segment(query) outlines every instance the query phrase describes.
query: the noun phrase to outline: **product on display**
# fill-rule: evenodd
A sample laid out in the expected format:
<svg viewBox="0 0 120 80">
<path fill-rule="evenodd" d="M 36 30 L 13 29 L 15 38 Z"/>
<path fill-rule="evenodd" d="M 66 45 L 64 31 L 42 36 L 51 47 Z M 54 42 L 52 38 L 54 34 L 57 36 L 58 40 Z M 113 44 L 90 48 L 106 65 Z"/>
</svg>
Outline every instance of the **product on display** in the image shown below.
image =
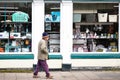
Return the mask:
<svg viewBox="0 0 120 80">
<path fill-rule="evenodd" d="M 58 45 L 50 45 L 50 50 L 48 50 L 52 53 L 53 52 L 60 52 L 60 46 Z"/>
<path fill-rule="evenodd" d="M 98 13 L 98 22 L 107 22 L 108 14 L 109 13 Z"/>
<path fill-rule="evenodd" d="M 12 16 L 12 21 L 15 22 L 28 22 L 29 16 L 27 13 L 20 11 L 13 13 Z"/>
<path fill-rule="evenodd" d="M 45 18 L 45 24 L 44 29 L 45 27 L 45 33 L 46 31 L 49 35 L 48 48 L 48 49 L 50 53 L 56 53 L 60 52 L 60 10 L 55 10 L 53 9 L 49 6 L 45 8 L 47 8 L 45 11 L 45 15 L 46 13 Z M 53 4 L 52 7 L 54 6 Z M 56 7 L 59 5 L 55 6 Z"/>
<path fill-rule="evenodd" d="M 88 21 L 87 25 L 82 22 L 78 24 L 79 23 L 75 23 L 75 25 L 73 29 L 73 52 L 116 52 L 118 51 L 118 47 L 117 47 L 118 45 L 111 46 L 110 44 L 113 40 L 114 41 L 117 43 L 118 40 L 116 40 L 117 38 L 117 34 L 115 34 L 119 31 L 118 30 L 116 22 L 112 24 L 112 22 L 110 25 L 109 21 L 108 23 L 107 20 L 107 14 L 109 13 L 104 13 L 100 14 L 101 18 L 100 17 L 101 21 L 100 19 L 98 24 L 98 22 L 94 23 L 90 23 L 90 21 Z M 103 20 L 101 19 L 105 19 L 106 21 Z M 107 23 L 104 23 L 106 22 L 107 22 Z"/>
<path fill-rule="evenodd" d="M 5 30 L 2 32 L 0 32 L 0 37 L 1 41 L 0 39 L 1 43 L 4 43 L 4 45 L 0 46 L 1 47 L 3 48 L 4 52 L 21 52 L 22 51 L 21 48 L 25 48 L 29 46 L 29 50 L 29 52 L 31 48 L 31 44 L 30 46 L 31 42 L 29 41 L 30 42 L 26 41 L 26 44 L 22 44 L 22 40 L 23 41 L 27 38 L 31 40 L 32 36 L 30 30 L 30 28 L 28 33 L 27 31 L 26 33 L 26 28 L 28 28 L 26 25 L 30 25 L 28 23 L 24 23 L 14 22 L 16 23 L 12 22 L 8 24 L 5 24 L 4 26 Z M 24 51 L 28 51 L 28 50 L 24 50 Z"/>
<path fill-rule="evenodd" d="M 11 43 L 12 46 L 16 46 L 16 41 L 12 41 L 12 45 Z"/>
<path fill-rule="evenodd" d="M 60 40 L 54 39 L 50 39 L 49 42 L 51 44 L 60 44 Z"/>
<path fill-rule="evenodd" d="M 19 33 L 10 33 L 10 38 L 21 38 L 21 34 Z"/>
<path fill-rule="evenodd" d="M 109 15 L 109 22 L 117 22 L 117 15 Z"/>
<path fill-rule="evenodd" d="M 83 52 L 83 47 L 82 49 L 81 45 L 73 45 L 73 52 L 78 52 L 78 47 L 79 49 L 79 51 Z"/>
<path fill-rule="evenodd" d="M 74 13 L 73 16 L 73 22 L 81 22 L 81 14 L 79 13 Z"/>
<path fill-rule="evenodd" d="M 49 30 L 50 32 L 51 28 L 51 22 L 50 24 L 49 22 L 45 24 L 45 30 Z"/>
<path fill-rule="evenodd" d="M 60 52 L 60 34 L 58 33 L 50 33 L 49 36 L 48 48 L 50 53 L 55 53 L 58 52 L 56 53 Z"/>
<path fill-rule="evenodd" d="M 52 17 L 51 14 L 46 14 L 45 17 L 45 22 L 51 22 L 52 21 Z"/>
<path fill-rule="evenodd" d="M 96 14 L 86 14 L 86 22 L 96 22 Z"/>
<path fill-rule="evenodd" d="M 53 11 L 51 12 L 52 18 L 52 22 L 60 22 L 60 11 Z"/>
<path fill-rule="evenodd" d="M 31 39 L 32 37 L 31 33 L 26 33 L 26 38 Z"/>
<path fill-rule="evenodd" d="M 108 32 L 109 34 L 113 34 L 114 32 L 114 26 L 110 25 L 108 28 Z"/>
<path fill-rule="evenodd" d="M 50 34 L 50 38 L 56 39 L 60 39 L 60 34 Z"/>
<path fill-rule="evenodd" d="M 22 48 L 22 52 L 29 52 L 29 48 Z"/>
<path fill-rule="evenodd" d="M 4 48 L 0 48 L 0 52 L 4 52 Z"/>
<path fill-rule="evenodd" d="M 2 12 L 0 12 L 0 22 L 1 20 L 0 25 L 0 52 L 5 52 L 3 53 L 7 52 L 9 55 L 9 52 L 13 52 L 11 53 L 17 52 L 15 53 L 19 52 L 21 53 L 22 51 L 23 53 L 22 48 L 29 48 L 29 52 L 31 51 L 31 41 L 32 35 L 31 36 L 32 32 L 32 23 L 31 21 L 32 17 L 31 10 L 32 12 L 32 7 L 31 3 L 19 3 L 19 1 L 17 2 L 12 1 L 14 2 L 10 3 L 12 2 L 8 3 L 4 2 L 5 3 L 0 3 L 0 5 Z M 26 43 L 27 44 L 21 43 L 25 41 L 25 39 L 29 39 L 30 41 L 30 42 L 26 42 Z"/>
</svg>

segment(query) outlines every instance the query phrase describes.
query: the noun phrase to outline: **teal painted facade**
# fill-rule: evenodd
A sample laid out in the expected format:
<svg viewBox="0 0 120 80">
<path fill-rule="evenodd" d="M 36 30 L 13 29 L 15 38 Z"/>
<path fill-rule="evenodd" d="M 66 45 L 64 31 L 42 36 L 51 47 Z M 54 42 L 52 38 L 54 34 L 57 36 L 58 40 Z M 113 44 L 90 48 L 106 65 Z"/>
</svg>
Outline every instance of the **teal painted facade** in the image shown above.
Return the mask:
<svg viewBox="0 0 120 80">
<path fill-rule="evenodd" d="M 49 55 L 49 59 L 62 59 L 62 55 Z"/>
<path fill-rule="evenodd" d="M 21 59 L 19 60 L 24 59 L 34 59 L 34 54 L 0 54 L 0 60 L 5 60 L 10 59 L 8 60 L 13 59 Z M 49 55 L 49 59 L 62 59 L 62 55 Z"/>
<path fill-rule="evenodd" d="M 85 54 L 81 53 L 83 54 L 77 53 L 78 54 L 72 53 L 71 55 L 71 59 L 120 59 L 120 53 L 98 53 L 97 54 L 95 53 L 90 54 L 92 53 L 83 53 Z M 0 60 L 11 59 L 21 59 L 19 60 L 24 59 L 34 59 L 34 54 L 0 54 Z M 49 55 L 49 59 L 62 59 L 63 58 L 62 55 Z"/>
<path fill-rule="evenodd" d="M 120 59 L 120 53 L 91 53 L 93 54 L 87 53 L 83 54 L 77 53 L 79 54 L 71 54 L 71 59 Z"/>
<path fill-rule="evenodd" d="M 34 54 L 0 54 L 0 60 L 6 60 L 10 59 L 8 60 L 13 59 L 20 59 L 18 60 L 25 59 L 34 59 Z"/>
</svg>

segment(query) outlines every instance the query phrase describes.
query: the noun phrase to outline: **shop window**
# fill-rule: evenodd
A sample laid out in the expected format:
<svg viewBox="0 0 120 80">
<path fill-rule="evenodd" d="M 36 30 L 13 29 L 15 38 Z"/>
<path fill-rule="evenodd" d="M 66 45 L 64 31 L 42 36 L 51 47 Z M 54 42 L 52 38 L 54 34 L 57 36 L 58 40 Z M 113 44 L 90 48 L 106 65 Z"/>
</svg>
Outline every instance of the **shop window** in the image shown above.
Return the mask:
<svg viewBox="0 0 120 80">
<path fill-rule="evenodd" d="M 0 3 L 0 52 L 31 52 L 31 43 L 32 45 L 31 41 L 32 39 L 31 33 L 32 35 L 31 22 L 31 3 Z"/>
<path fill-rule="evenodd" d="M 105 4 L 97 3 L 85 3 L 87 4 L 74 3 L 73 6 L 73 38 L 73 52 L 118 52 L 118 7 L 114 7 L 119 5 L 115 3 L 103 3 Z"/>
<path fill-rule="evenodd" d="M 49 52 L 52 53 L 56 53 L 60 52 L 60 3 L 45 3 L 45 31 L 49 33 L 50 39 L 48 44 Z"/>
</svg>

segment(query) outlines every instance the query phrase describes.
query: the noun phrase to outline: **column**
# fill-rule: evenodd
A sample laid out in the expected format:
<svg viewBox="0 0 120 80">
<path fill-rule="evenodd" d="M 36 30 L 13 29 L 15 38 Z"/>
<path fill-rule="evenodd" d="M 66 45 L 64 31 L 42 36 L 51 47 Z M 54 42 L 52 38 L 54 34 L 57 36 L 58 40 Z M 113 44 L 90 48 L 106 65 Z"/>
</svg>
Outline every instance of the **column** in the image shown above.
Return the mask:
<svg viewBox="0 0 120 80">
<path fill-rule="evenodd" d="M 40 0 L 34 0 L 32 4 L 32 51 L 34 55 L 34 64 L 38 63 L 37 62 L 38 48 L 38 43 L 41 38 L 42 38 L 42 34 L 44 31 L 44 9 L 45 9 L 44 5 L 44 1 Z"/>
<path fill-rule="evenodd" d="M 72 32 L 73 18 L 72 19 L 73 13 L 73 5 L 72 1 L 62 1 L 61 6 L 61 20 L 60 27 L 61 25 L 60 32 L 60 38 L 61 36 L 60 42 L 61 44 L 60 45 L 61 53 L 63 57 L 62 68 L 64 70 L 70 70 L 71 66 L 71 57 L 70 56 L 72 52 Z"/>
</svg>

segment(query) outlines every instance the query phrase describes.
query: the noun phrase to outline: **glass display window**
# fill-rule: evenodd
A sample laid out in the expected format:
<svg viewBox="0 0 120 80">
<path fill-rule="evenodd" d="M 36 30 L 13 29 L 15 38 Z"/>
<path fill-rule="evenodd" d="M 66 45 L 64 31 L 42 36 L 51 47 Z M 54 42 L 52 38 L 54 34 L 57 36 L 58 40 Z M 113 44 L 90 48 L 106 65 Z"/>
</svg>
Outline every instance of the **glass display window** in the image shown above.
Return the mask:
<svg viewBox="0 0 120 80">
<path fill-rule="evenodd" d="M 118 36 L 118 26 L 119 28 L 118 21 L 118 7 L 114 7 L 119 5 L 116 3 L 84 3 L 83 4 L 79 3 L 74 3 L 73 6 L 73 52 L 117 52 L 119 51 L 118 48 L 119 45 L 117 44 L 119 43 Z"/>
<path fill-rule="evenodd" d="M 45 31 L 49 33 L 50 39 L 48 43 L 49 52 L 52 53 L 59 53 L 60 51 L 60 3 L 45 3 Z"/>
<path fill-rule="evenodd" d="M 32 37 L 32 33 L 31 18 L 31 3 L 16 3 L 18 2 L 14 3 L 15 2 L 11 3 L 13 2 L 9 3 L 0 3 L 0 52 L 31 52 L 31 48 L 32 42 L 31 44 Z"/>
</svg>

